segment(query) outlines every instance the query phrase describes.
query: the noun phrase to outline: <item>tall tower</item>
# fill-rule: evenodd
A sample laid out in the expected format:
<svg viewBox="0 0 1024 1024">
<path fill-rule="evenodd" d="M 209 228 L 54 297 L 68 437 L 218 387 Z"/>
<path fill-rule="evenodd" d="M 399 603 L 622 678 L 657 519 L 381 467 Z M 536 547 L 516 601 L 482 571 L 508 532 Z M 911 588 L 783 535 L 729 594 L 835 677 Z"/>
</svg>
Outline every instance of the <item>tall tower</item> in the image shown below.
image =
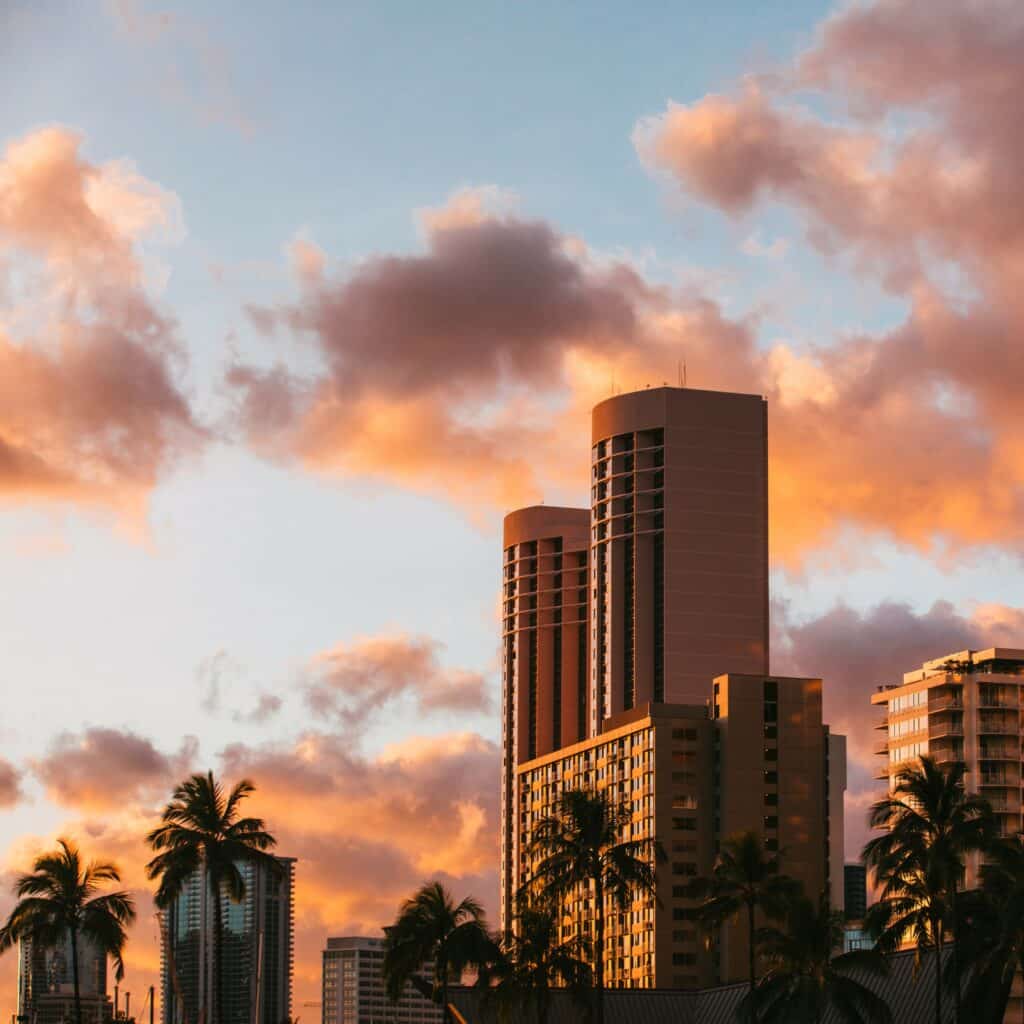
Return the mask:
<svg viewBox="0 0 1024 1024">
<path fill-rule="evenodd" d="M 711 678 L 724 673 L 767 673 L 768 665 L 769 600 L 768 579 L 767 432 L 766 403 L 759 396 L 663 387 L 616 396 L 595 406 L 592 416 L 592 462 L 591 731 L 596 735 L 604 718 L 648 702 L 704 703 Z"/>
<path fill-rule="evenodd" d="M 588 544 L 590 513 L 585 509 L 534 506 L 510 513 L 504 520 L 503 603 L 503 743 L 501 855 L 502 867 L 501 915 L 503 928 L 511 921 L 513 866 L 519 856 L 513 825 L 516 813 L 514 786 L 517 765 L 586 737 L 588 714 Z"/>
<path fill-rule="evenodd" d="M 237 904 L 225 893 L 220 895 L 223 930 L 222 962 L 224 1024 L 277 1024 L 290 1017 L 293 964 L 293 902 L 294 858 L 278 857 L 279 874 L 251 861 L 238 864 L 245 883 L 245 897 Z M 187 879 L 179 897 L 168 910 L 162 927 L 161 986 L 163 1024 L 196 1024 L 205 1009 L 207 1020 L 213 1011 L 210 1000 L 213 989 L 214 913 L 205 874 L 202 868 Z"/>
</svg>

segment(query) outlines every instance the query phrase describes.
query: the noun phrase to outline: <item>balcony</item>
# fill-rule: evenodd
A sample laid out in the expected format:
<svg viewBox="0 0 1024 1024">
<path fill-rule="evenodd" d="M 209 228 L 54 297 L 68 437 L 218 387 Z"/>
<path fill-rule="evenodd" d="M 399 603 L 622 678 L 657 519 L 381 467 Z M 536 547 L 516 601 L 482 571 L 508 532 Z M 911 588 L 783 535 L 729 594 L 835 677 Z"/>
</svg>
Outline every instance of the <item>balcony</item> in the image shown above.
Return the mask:
<svg viewBox="0 0 1024 1024">
<path fill-rule="evenodd" d="M 960 737 L 964 736 L 963 724 L 959 721 L 942 721 L 944 722 L 930 723 L 928 731 L 929 740 L 947 736 Z"/>
<path fill-rule="evenodd" d="M 1015 717 L 1011 719 L 1001 718 L 988 718 L 980 715 L 978 725 L 978 735 L 1017 735 L 1021 729 Z"/>
<path fill-rule="evenodd" d="M 1001 772 L 988 772 L 982 771 L 979 777 L 979 786 L 984 787 L 1013 788 L 1019 787 L 1020 783 L 1020 779 L 1018 774 L 1007 771 Z"/>
<path fill-rule="evenodd" d="M 963 708 L 963 702 L 961 697 L 946 696 L 929 702 L 927 708 L 929 713 L 933 713 L 946 710 Z"/>
<path fill-rule="evenodd" d="M 990 746 L 982 743 L 979 747 L 978 756 L 980 760 L 1011 761 L 1021 762 L 1021 752 L 1018 746 Z"/>
</svg>

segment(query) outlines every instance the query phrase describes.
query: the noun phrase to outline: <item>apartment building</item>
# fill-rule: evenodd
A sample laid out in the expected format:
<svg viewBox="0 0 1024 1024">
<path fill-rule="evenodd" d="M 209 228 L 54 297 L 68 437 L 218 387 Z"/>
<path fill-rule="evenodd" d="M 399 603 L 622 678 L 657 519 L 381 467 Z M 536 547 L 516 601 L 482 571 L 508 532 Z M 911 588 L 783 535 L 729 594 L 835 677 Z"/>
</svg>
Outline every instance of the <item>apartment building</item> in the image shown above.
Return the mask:
<svg viewBox="0 0 1024 1024">
<path fill-rule="evenodd" d="M 942 765 L 964 764 L 968 788 L 985 796 L 996 813 L 1002 833 L 1017 834 L 1024 830 L 1021 799 L 1022 755 L 1021 688 L 1024 684 L 1024 649 L 992 648 L 955 652 L 924 663 L 921 668 L 904 674 L 900 684 L 881 686 L 870 700 L 886 712 L 877 728 L 885 735 L 877 751 L 884 761 L 878 778 L 893 788 L 898 769 L 925 753 Z"/>
<path fill-rule="evenodd" d="M 328 939 L 322 955 L 322 1024 L 442 1024 L 442 1008 L 409 983 L 400 999 L 393 1004 L 387 996 L 383 979 L 384 939 L 348 936 Z M 423 977 L 428 977 L 433 967 L 426 965 Z"/>
</svg>

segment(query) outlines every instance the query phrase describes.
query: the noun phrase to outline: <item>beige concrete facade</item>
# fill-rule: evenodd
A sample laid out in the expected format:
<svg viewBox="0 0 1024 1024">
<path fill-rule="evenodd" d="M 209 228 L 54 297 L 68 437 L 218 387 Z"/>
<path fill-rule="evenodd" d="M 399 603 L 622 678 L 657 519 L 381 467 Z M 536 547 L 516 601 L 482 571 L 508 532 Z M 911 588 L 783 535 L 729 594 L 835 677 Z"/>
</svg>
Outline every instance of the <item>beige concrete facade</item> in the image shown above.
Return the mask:
<svg viewBox="0 0 1024 1024">
<path fill-rule="evenodd" d="M 1004 834 L 1024 832 L 1021 797 L 1024 730 L 1021 717 L 1024 706 L 1024 649 L 990 648 L 977 651 L 960 651 L 924 663 L 921 668 L 905 674 L 901 684 L 880 687 L 870 700 L 887 712 L 877 728 L 885 734 L 877 752 L 885 761 L 878 777 L 892 788 L 898 768 L 927 753 L 941 764 L 964 763 L 968 788 L 985 796 L 995 809 Z"/>
<path fill-rule="evenodd" d="M 746 977 L 746 930 L 743 922 L 727 927 L 710 949 L 696 924 L 694 901 L 684 894 L 691 879 L 710 872 L 721 840 L 732 833 L 753 829 L 763 836 L 768 848 L 781 850 L 782 871 L 798 879 L 812 896 L 825 889 L 833 872 L 842 877 L 842 854 L 832 863 L 828 823 L 829 734 L 821 719 L 821 680 L 729 675 L 714 680 L 714 705 L 648 704 L 606 719 L 603 734 L 519 765 L 514 779 L 517 803 L 516 854 L 510 889 L 514 892 L 535 870 L 528 853 L 532 830 L 541 819 L 556 814 L 560 792 L 577 787 L 602 792 L 632 811 L 631 823 L 622 838 L 658 838 L 668 857 L 658 869 L 656 897 L 638 896 L 626 912 L 607 903 L 606 980 L 610 986 L 653 987 L 699 987 Z M 578 893 L 570 902 L 563 926 L 567 935 L 591 927 L 593 911 L 586 893 Z M 842 787 L 833 785 L 831 792 L 838 795 L 833 827 L 842 833 Z M 845 762 L 837 776 L 845 781 Z"/>
</svg>

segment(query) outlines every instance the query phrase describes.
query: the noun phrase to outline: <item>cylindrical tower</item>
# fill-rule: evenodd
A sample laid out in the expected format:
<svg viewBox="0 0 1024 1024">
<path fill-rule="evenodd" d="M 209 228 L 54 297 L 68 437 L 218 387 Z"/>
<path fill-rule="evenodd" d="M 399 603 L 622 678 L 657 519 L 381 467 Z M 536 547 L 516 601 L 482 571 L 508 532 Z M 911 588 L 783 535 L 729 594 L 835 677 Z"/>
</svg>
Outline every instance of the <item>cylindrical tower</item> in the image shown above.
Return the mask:
<svg viewBox="0 0 1024 1024">
<path fill-rule="evenodd" d="M 513 824 L 516 815 L 515 770 L 518 765 L 585 738 L 587 734 L 588 631 L 587 627 L 588 593 L 589 510 L 535 505 L 508 514 L 504 521 L 502 672 L 503 687 L 502 856 L 502 926 L 507 926 L 511 916 L 517 866 Z"/>
<path fill-rule="evenodd" d="M 597 405 L 592 413 L 591 632 L 590 732 L 596 734 L 606 717 L 648 702 L 705 703 L 711 679 L 726 672 L 765 673 L 768 666 L 768 545 L 766 404 L 760 396 L 664 387 L 616 396 Z"/>
</svg>

